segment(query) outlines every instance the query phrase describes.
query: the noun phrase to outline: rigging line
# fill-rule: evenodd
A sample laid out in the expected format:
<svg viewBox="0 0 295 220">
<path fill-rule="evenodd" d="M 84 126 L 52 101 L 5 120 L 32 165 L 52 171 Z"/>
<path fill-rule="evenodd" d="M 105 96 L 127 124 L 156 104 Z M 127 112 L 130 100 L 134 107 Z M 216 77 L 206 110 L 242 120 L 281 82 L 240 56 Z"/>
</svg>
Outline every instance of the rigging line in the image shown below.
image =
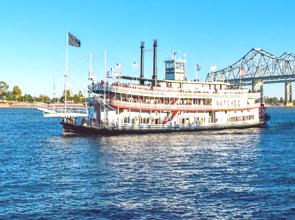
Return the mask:
<svg viewBox="0 0 295 220">
<path fill-rule="evenodd" d="M 81 61 L 79 66 L 77 65 L 75 65 L 75 68 L 71 67 L 70 66 L 68 73 L 69 71 L 69 75 L 72 75 L 77 73 L 77 71 L 81 72 L 81 71 L 84 67 L 83 63 L 84 64 L 86 64 L 86 60 L 85 59 L 82 63 Z M 60 72 L 59 74 L 55 74 L 58 75 L 62 75 L 65 73 Z"/>
<path fill-rule="evenodd" d="M 83 64 L 83 67 L 81 64 L 79 67 L 78 65 L 76 69 L 71 71 L 71 73 L 70 71 L 71 75 L 75 75 L 73 74 L 77 72 L 77 71 L 81 72 L 82 71 L 83 73 L 85 68 Z"/>
<path fill-rule="evenodd" d="M 69 65 L 69 69 L 73 70 L 73 69 L 81 67 L 81 65 L 86 63 L 86 60 L 88 63 L 88 59 L 85 59 L 81 60 L 78 64 L 78 62 L 72 65 Z"/>
<path fill-rule="evenodd" d="M 92 94 L 95 98 L 96 99 L 100 102 L 104 104 L 106 106 L 116 111 L 117 113 L 117 109 L 115 109 L 110 105 L 104 102 L 103 98 L 99 97 L 98 95 L 88 88 L 88 85 L 86 88 L 82 85 L 79 81 L 72 77 L 72 80 L 77 83 L 77 85 L 81 86 L 81 88 L 84 88 L 82 91 L 86 90 L 88 92 Z"/>
<path fill-rule="evenodd" d="M 109 54 L 108 53 L 108 57 L 112 59 L 113 59 L 113 61 L 117 62 L 118 60 L 119 59 L 115 58 Z"/>
<path fill-rule="evenodd" d="M 82 62 L 85 62 L 83 61 L 88 59 L 88 56 L 84 56 L 82 57 L 81 57 L 77 59 L 76 60 L 71 62 L 71 63 L 75 63 L 70 65 L 68 66 L 71 67 L 77 65 Z M 62 67 L 56 67 L 54 71 L 52 72 L 60 73 L 64 74 L 64 66 Z"/>
<path fill-rule="evenodd" d="M 104 63 L 104 55 L 99 53 L 99 55 L 93 55 L 92 57 L 93 59 L 98 58 L 98 60 L 102 60 L 99 62 Z M 114 57 L 109 54 L 108 53 L 108 58 L 111 58 L 115 61 L 119 60 L 118 59 Z"/>
<path fill-rule="evenodd" d="M 62 90 L 63 92 L 63 88 L 60 88 L 60 85 L 62 85 L 64 80 L 62 75 L 55 75 L 57 76 L 57 80 L 55 80 L 59 83 L 55 83 L 56 89 L 56 91 L 58 87 L 58 90 Z M 80 87 L 74 87 L 71 85 L 68 86 L 70 90 L 82 90 L 80 89 L 84 90 L 86 88 L 84 87 L 79 84 Z M 74 82 L 77 82 L 77 80 L 75 80 L 75 77 L 74 79 L 72 75 L 68 77 L 68 81 L 71 82 L 69 81 L 74 80 Z"/>
</svg>

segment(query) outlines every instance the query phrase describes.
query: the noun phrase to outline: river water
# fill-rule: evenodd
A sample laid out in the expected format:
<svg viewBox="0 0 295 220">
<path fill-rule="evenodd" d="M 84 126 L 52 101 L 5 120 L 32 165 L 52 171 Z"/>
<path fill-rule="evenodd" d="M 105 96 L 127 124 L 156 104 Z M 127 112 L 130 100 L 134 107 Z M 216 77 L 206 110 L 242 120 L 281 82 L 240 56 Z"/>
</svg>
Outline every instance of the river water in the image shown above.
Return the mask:
<svg viewBox="0 0 295 220">
<path fill-rule="evenodd" d="M 63 137 L 59 119 L 43 118 L 40 112 L 32 109 L 0 109 L 0 219 L 153 219 L 295 219 L 295 108 L 272 108 L 267 110 L 273 117 L 266 128 L 235 130 L 147 135 L 140 136 L 134 135 L 111 137 Z"/>
</svg>

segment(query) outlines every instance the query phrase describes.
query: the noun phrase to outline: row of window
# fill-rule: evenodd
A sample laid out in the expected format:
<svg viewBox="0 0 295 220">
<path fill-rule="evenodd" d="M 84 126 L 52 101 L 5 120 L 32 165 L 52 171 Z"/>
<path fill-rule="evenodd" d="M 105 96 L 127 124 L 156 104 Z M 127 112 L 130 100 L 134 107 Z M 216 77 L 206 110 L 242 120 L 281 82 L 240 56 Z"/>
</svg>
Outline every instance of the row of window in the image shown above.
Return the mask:
<svg viewBox="0 0 295 220">
<path fill-rule="evenodd" d="M 225 86 L 221 85 L 212 85 L 204 84 L 197 86 L 189 86 L 179 83 L 179 85 L 174 85 L 170 82 L 166 82 L 165 84 L 161 85 L 161 83 L 159 83 L 156 88 L 155 86 L 152 90 L 151 88 L 149 83 L 143 86 L 143 85 L 128 84 L 120 83 L 115 83 L 111 86 L 116 86 L 126 88 L 136 89 L 153 91 L 153 90 L 164 91 L 165 93 L 165 89 L 167 91 L 181 92 L 192 93 L 216 93 L 218 89 L 219 90 L 228 91 L 230 90 L 223 90 Z"/>
<path fill-rule="evenodd" d="M 228 122 L 235 122 L 244 121 L 253 120 L 254 119 L 254 115 L 250 115 L 246 116 L 232 117 L 228 118 Z"/>
<path fill-rule="evenodd" d="M 112 97 L 108 97 L 115 101 L 121 101 L 135 103 L 154 104 L 177 105 L 211 105 L 212 103 L 212 99 L 205 99 L 207 98 L 201 99 L 187 99 L 167 98 L 153 98 L 155 99 L 150 98 L 134 96 L 121 96 L 118 94 L 116 94 L 116 95 Z"/>
</svg>

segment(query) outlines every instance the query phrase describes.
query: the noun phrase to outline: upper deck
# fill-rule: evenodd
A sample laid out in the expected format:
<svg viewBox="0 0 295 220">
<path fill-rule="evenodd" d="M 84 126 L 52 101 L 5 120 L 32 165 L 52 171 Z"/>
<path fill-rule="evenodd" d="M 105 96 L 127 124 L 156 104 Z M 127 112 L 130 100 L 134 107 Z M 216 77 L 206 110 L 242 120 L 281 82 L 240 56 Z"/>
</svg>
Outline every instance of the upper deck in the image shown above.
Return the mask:
<svg viewBox="0 0 295 220">
<path fill-rule="evenodd" d="M 119 81 L 111 84 L 105 83 L 102 81 L 89 85 L 89 89 L 94 92 L 100 94 L 105 92 L 118 93 L 130 95 L 134 95 L 150 97 L 160 97 L 191 98 L 199 97 L 202 98 L 221 98 L 219 97 L 228 98 L 233 98 L 231 97 L 240 98 L 259 98 L 259 93 L 253 93 L 247 89 L 237 88 L 227 83 L 219 82 L 213 82 L 209 83 L 207 82 L 187 81 L 165 80 L 158 80 L 157 86 L 153 86 L 150 82 L 144 85 L 140 85 L 130 78 L 129 82 Z"/>
<path fill-rule="evenodd" d="M 143 98 L 180 98 L 184 99 L 188 98 L 195 99 L 201 98 L 210 99 L 218 98 L 231 99 L 235 98 L 246 99 L 256 99 L 260 97 L 259 93 L 252 92 L 247 89 L 239 88 L 235 85 L 223 82 L 199 82 L 197 77 L 192 81 L 187 80 L 185 72 L 186 59 L 179 57 L 175 53 L 169 58 L 164 61 L 165 65 L 165 79 L 162 80 L 158 79 L 157 70 L 157 40 L 154 40 L 153 49 L 153 70 L 151 78 L 146 78 L 144 72 L 144 61 L 143 57 L 144 49 L 144 42 L 141 42 L 140 74 L 139 77 L 117 75 L 113 78 L 114 82 L 110 83 L 102 81 L 96 83 L 93 81 L 89 86 L 89 91 L 90 89 L 93 93 L 111 95 L 108 97 L 113 97 L 114 93 L 116 95 L 120 95 L 120 98 L 127 96 L 140 96 Z M 195 71 L 199 72 L 199 66 Z"/>
</svg>

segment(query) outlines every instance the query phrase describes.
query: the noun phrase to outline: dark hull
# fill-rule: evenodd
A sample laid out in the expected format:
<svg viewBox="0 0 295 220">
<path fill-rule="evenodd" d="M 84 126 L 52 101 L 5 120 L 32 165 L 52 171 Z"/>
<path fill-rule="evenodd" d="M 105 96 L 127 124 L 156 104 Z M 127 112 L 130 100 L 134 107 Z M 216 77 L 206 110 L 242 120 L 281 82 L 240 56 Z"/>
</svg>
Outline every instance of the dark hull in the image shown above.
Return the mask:
<svg viewBox="0 0 295 220">
<path fill-rule="evenodd" d="M 83 126 L 70 123 L 62 122 L 60 123 L 63 125 L 64 131 L 65 134 L 84 135 L 90 135 L 107 136 L 111 136 L 127 134 L 141 134 L 160 133 L 183 132 L 192 132 L 210 130 L 236 129 L 241 129 L 257 127 L 262 127 L 265 125 L 265 121 L 261 121 L 256 123 L 250 124 L 238 124 L 234 125 L 220 126 L 216 125 L 208 127 L 180 128 L 173 128 L 167 129 L 169 128 L 162 129 L 164 128 L 152 129 L 135 129 L 130 128 L 122 129 L 117 129 L 99 128 Z"/>
</svg>

